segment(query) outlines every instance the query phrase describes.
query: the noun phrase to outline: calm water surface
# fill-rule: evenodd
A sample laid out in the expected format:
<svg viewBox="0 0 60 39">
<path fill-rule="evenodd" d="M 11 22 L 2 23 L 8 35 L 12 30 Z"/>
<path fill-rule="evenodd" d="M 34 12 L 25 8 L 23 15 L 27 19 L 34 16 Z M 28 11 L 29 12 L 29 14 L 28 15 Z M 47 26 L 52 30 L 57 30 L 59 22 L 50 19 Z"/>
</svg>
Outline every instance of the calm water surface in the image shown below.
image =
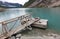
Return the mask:
<svg viewBox="0 0 60 39">
<path fill-rule="evenodd" d="M 34 17 L 39 17 L 44 19 L 48 19 L 48 29 L 52 29 L 60 32 L 60 8 L 32 8 L 28 10 L 25 11 L 29 13 L 30 11 L 32 15 Z"/>
<path fill-rule="evenodd" d="M 55 30 L 60 32 L 60 9 L 59 8 L 20 8 L 20 9 L 9 9 L 3 12 L 0 12 L 0 23 L 1 21 L 8 20 L 8 19 L 11 19 L 21 15 L 20 16 L 27 13 L 31 14 L 33 17 L 39 17 L 43 19 L 48 19 L 48 29 L 52 29 L 52 30 Z M 0 31 L 1 33 L 2 31 Z M 10 26 L 11 27 L 11 26 Z M 1 27 L 0 28 L 1 28 Z M 1 30 L 1 29 L 0 29 Z"/>
</svg>

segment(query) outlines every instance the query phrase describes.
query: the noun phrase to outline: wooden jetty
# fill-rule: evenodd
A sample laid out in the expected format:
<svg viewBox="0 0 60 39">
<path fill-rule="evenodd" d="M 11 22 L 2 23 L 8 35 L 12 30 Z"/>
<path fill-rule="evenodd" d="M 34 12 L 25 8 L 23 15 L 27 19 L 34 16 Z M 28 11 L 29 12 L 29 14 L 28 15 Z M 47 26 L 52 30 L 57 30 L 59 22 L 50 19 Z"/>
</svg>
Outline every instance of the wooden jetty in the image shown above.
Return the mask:
<svg viewBox="0 0 60 39">
<path fill-rule="evenodd" d="M 30 25 L 35 21 L 33 20 L 31 20 L 26 23 L 22 25 L 21 25 L 15 29 L 10 31 L 6 34 L 8 36 L 4 36 L 1 38 L 5 38 L 10 36 L 22 30 Z"/>
<path fill-rule="evenodd" d="M 3 32 L 2 32 L 3 34 L 0 35 L 0 39 L 5 39 L 5 38 L 11 37 L 13 35 L 23 30 L 24 29 L 27 28 L 28 26 L 33 25 L 35 26 L 35 25 L 37 26 L 37 25 L 42 26 L 42 25 L 45 26 L 45 25 L 42 24 L 42 23 L 39 23 L 39 21 L 42 22 L 42 20 L 38 19 L 32 18 L 31 15 L 28 14 L 24 15 L 8 20 L 2 22 L 0 22 L 0 24 L 2 24 L 2 30 Z M 12 29 L 11 30 L 8 30 L 8 26 L 6 25 L 9 23 L 19 20 L 20 21 L 20 25 L 14 29 L 12 30 Z M 46 28 L 46 27 L 43 27 Z M 43 21 L 44 22 L 44 21 Z M 45 22 L 46 23 L 46 22 Z M 37 23 L 38 23 L 38 24 Z M 46 25 L 47 25 L 47 24 Z"/>
<path fill-rule="evenodd" d="M 29 15 L 22 15 L 24 16 L 17 17 L 6 21 L 0 22 L 1 25 L 2 23 L 2 29 L 3 33 L 4 34 L 0 35 L 0 39 L 4 39 L 13 35 L 14 34 L 15 34 L 20 31 L 29 26 L 37 20 L 32 19 Z M 7 24 L 13 22 L 17 20 L 20 20 L 21 24 L 22 22 L 22 21 L 26 22 L 22 24 L 18 27 L 15 27 L 17 28 L 9 31 L 7 27 Z M 25 19 L 25 20 L 24 21 L 24 19 Z"/>
</svg>

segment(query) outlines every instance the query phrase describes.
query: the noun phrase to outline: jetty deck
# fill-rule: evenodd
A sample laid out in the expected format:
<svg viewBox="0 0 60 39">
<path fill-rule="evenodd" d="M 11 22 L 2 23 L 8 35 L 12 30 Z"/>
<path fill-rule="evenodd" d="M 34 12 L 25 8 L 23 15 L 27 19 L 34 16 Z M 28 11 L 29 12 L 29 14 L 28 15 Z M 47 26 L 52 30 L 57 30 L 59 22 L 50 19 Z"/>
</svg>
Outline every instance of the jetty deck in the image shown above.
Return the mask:
<svg viewBox="0 0 60 39">
<path fill-rule="evenodd" d="M 41 27 L 41 26 L 46 28 L 47 27 L 47 24 L 45 25 L 45 23 L 47 23 L 47 21 L 44 20 L 42 20 L 38 18 L 33 18 L 33 17 L 32 18 L 30 14 L 23 15 L 12 19 L 0 22 L 0 24 L 2 24 L 2 34 L 0 33 L 1 35 L 0 35 L 0 39 L 10 38 L 9 37 L 15 36 L 16 37 L 16 35 L 18 32 L 21 32 L 22 30 L 31 29 L 31 27 L 32 25 L 36 25 L 37 27 L 38 25 Z M 11 25 L 10 26 L 8 26 L 9 23 L 15 22 L 12 27 L 11 27 Z M 19 25 L 16 25 L 17 21 L 20 21 L 18 22 Z M 9 27 L 10 29 L 7 28 Z M 42 25 L 41 23 L 43 23 Z M 45 22 L 44 21 L 45 21 Z M 38 23 L 38 24 L 37 24 Z M 10 27 L 11 27 L 11 28 Z M 15 28 L 14 28 L 15 27 Z"/>
<path fill-rule="evenodd" d="M 26 27 L 30 25 L 36 21 L 33 20 L 31 20 L 29 21 L 23 25 L 20 26 L 13 30 L 6 34 L 8 35 L 6 36 L 1 37 L 1 39 L 5 39 L 5 38 L 10 36 L 22 30 Z"/>
<path fill-rule="evenodd" d="M 18 33 L 19 32 L 25 28 L 29 26 L 33 23 L 35 22 L 35 20 L 31 18 L 31 17 L 27 15 L 22 15 L 24 16 L 17 17 L 6 21 L 0 22 L 1 25 L 2 23 L 2 29 L 3 33 L 4 34 L 0 35 L 0 39 L 4 39 L 13 35 L 14 34 Z M 26 22 L 27 23 L 22 24 L 14 29 L 9 31 L 7 27 L 7 24 L 13 22 L 17 20 L 20 20 L 21 23 L 23 19 L 25 19 L 26 17 L 26 21 L 28 19 L 30 20 Z"/>
</svg>

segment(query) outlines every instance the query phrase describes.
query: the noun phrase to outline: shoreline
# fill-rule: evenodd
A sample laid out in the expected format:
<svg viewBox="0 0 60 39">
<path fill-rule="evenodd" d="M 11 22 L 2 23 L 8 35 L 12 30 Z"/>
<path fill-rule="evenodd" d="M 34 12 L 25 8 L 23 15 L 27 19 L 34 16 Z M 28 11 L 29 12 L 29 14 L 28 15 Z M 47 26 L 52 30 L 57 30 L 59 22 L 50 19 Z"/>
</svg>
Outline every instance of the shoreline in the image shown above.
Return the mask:
<svg viewBox="0 0 60 39">
<path fill-rule="evenodd" d="M 7 8 L 4 8 L 0 7 L 0 12 L 6 11 L 4 10 Z"/>
<path fill-rule="evenodd" d="M 22 32 L 22 37 L 20 38 L 27 38 L 25 39 L 29 38 L 27 39 L 32 38 L 30 39 L 38 37 L 36 38 L 38 39 L 40 36 L 42 39 L 46 38 L 49 39 L 53 39 L 51 38 L 55 39 L 59 38 L 60 39 L 60 33 L 55 32 L 55 31 L 50 30 L 46 29 L 48 30 L 43 30 L 38 28 L 34 28 L 34 29 L 30 31 L 26 31 Z"/>
</svg>

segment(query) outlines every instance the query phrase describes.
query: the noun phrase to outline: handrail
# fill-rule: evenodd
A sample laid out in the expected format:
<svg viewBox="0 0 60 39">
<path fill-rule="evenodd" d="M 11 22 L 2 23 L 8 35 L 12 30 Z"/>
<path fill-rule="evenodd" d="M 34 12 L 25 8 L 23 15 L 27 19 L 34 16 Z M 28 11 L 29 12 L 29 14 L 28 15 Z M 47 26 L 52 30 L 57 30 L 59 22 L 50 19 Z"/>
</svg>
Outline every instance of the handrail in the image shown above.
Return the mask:
<svg viewBox="0 0 60 39">
<path fill-rule="evenodd" d="M 12 19 L 1 22 L 0 23 L 1 25 L 2 23 L 2 29 L 3 33 L 4 34 L 0 35 L 0 37 L 3 36 L 8 36 L 6 35 L 10 32 L 7 28 L 7 24 L 15 21 L 19 20 L 23 21 L 21 20 L 25 18 L 30 19 L 31 15 L 30 17 L 30 14 L 25 14 L 27 15 L 23 15 Z M 23 27 L 23 26 L 22 25 L 22 27 Z"/>
<path fill-rule="evenodd" d="M 0 24 L 4 23 L 8 23 L 7 24 L 11 22 L 13 22 L 19 19 L 21 20 L 27 16 L 29 15 L 27 14 L 25 15 L 23 15 L 12 19 L 6 20 L 2 22 L 0 22 Z"/>
<path fill-rule="evenodd" d="M 7 24 L 18 20 L 23 21 L 21 20 L 28 17 L 29 18 L 30 17 L 29 14 L 25 14 L 27 15 L 23 15 L 12 19 L 1 22 L 0 23 L 1 25 L 2 23 L 2 29 L 3 33 L 8 32 L 9 32 L 7 29 Z"/>
</svg>

